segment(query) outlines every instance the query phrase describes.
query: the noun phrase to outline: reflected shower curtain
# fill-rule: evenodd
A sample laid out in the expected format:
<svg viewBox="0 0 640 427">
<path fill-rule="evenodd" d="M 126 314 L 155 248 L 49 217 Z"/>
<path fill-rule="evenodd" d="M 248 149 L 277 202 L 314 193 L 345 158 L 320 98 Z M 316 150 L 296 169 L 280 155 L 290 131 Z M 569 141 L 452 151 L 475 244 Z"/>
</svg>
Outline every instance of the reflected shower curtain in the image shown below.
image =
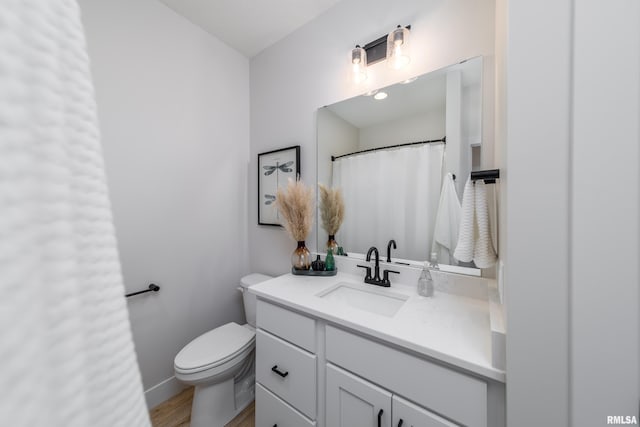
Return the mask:
<svg viewBox="0 0 640 427">
<path fill-rule="evenodd" d="M 375 151 L 337 159 L 333 164 L 333 186 L 342 188 L 345 202 L 345 219 L 339 234 L 339 242 L 347 252 L 365 252 L 371 246 L 376 246 L 383 254 L 390 239 L 395 239 L 398 247 L 393 257 L 418 260 L 427 260 L 431 249 L 435 219 L 439 200 L 442 175 L 444 144 L 437 143 Z"/>
<path fill-rule="evenodd" d="M 0 8 L 0 389 L 0 425 L 19 427 L 141 427 L 150 425 L 130 328 L 102 157 L 94 96 L 79 9 L 75 0 L 5 0 Z"/>
</svg>

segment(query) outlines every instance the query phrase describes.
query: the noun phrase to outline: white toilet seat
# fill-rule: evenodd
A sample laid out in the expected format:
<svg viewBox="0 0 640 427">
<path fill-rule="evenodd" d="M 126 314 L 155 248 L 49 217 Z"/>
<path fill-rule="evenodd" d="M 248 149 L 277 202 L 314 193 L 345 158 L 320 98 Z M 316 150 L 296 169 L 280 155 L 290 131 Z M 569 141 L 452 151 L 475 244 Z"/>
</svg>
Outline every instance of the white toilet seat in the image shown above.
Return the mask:
<svg viewBox="0 0 640 427">
<path fill-rule="evenodd" d="M 217 376 L 235 373 L 235 366 L 242 364 L 255 347 L 255 332 L 247 327 L 231 322 L 206 333 L 196 338 L 184 347 L 175 358 L 174 363 L 176 378 L 187 383 L 194 383 L 213 379 Z"/>
</svg>

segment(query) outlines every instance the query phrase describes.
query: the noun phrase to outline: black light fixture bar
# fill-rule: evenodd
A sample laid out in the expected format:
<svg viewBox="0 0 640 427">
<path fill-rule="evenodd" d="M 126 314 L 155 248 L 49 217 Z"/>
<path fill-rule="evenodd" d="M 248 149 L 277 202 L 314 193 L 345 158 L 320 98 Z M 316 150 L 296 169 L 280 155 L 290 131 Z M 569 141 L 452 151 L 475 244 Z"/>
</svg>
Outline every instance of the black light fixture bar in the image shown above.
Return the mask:
<svg viewBox="0 0 640 427">
<path fill-rule="evenodd" d="M 367 65 L 372 65 L 385 59 L 386 59 L 386 45 L 388 34 L 382 36 L 379 38 L 364 45 L 363 48 L 367 54 Z M 411 29 L 411 25 L 408 25 L 404 28 Z"/>
</svg>

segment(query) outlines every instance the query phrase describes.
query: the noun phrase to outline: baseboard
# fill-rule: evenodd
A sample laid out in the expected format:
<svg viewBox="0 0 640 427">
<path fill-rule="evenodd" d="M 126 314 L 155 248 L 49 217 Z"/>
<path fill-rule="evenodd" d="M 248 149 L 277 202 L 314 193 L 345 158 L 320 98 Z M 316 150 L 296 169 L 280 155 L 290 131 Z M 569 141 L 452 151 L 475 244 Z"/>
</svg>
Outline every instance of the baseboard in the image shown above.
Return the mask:
<svg viewBox="0 0 640 427">
<path fill-rule="evenodd" d="M 174 375 L 150 388 L 145 391 L 145 397 L 148 409 L 151 409 L 172 397 L 178 394 L 187 387 L 187 386 L 176 379 Z"/>
</svg>

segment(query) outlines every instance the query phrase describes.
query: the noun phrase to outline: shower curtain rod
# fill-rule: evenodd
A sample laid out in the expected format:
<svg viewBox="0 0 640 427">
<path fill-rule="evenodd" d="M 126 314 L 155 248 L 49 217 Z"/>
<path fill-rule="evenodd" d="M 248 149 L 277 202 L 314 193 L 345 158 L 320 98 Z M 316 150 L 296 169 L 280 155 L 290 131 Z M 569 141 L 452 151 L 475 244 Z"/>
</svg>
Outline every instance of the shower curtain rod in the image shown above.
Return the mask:
<svg viewBox="0 0 640 427">
<path fill-rule="evenodd" d="M 336 156 L 331 155 L 331 160 L 332 162 L 340 158 L 368 152 L 370 152 L 387 149 L 416 145 L 441 142 L 446 144 L 446 136 L 442 138 L 435 140 L 431 140 L 415 142 L 394 145 L 382 147 L 373 148 L 354 152 L 342 155 Z"/>
</svg>

